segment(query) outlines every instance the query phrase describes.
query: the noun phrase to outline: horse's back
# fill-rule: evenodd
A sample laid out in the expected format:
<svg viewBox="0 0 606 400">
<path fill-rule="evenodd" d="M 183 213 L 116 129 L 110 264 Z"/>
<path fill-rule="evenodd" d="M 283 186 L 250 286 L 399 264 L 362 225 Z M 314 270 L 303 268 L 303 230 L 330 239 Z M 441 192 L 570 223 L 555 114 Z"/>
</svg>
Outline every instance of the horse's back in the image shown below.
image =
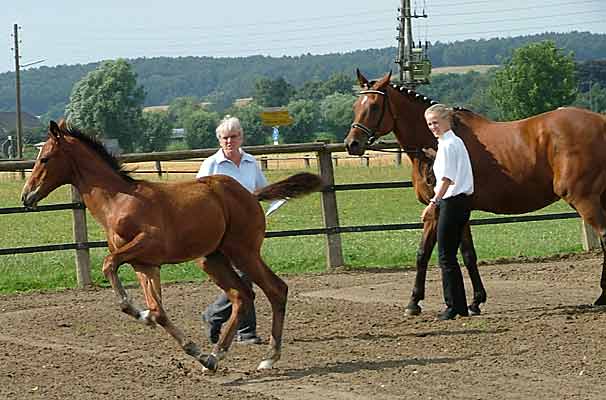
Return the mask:
<svg viewBox="0 0 606 400">
<path fill-rule="evenodd" d="M 159 214 L 152 217 L 156 225 L 160 226 L 167 243 L 166 248 L 175 255 L 171 257 L 172 263 L 208 254 L 216 250 L 225 243 L 254 234 L 263 237 L 265 224 L 263 212 L 256 198 L 234 179 L 219 174 L 194 180 L 169 183 L 151 183 L 150 187 L 156 199 L 148 204 L 158 204 L 158 207 L 150 207 L 148 212 Z"/>
</svg>

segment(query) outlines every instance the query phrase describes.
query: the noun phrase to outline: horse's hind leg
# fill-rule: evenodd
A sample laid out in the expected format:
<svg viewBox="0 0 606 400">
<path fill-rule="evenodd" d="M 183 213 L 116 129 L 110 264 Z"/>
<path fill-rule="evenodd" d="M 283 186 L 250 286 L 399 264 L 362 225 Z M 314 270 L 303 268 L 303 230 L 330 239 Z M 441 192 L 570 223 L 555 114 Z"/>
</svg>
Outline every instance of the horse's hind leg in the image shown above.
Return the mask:
<svg viewBox="0 0 606 400">
<path fill-rule="evenodd" d="M 253 306 L 253 293 L 250 287 L 240 278 L 231 265 L 230 261 L 220 252 L 217 251 L 199 260 L 200 266 L 219 287 L 224 290 L 232 306 L 231 316 L 225 324 L 218 341 L 213 348 L 211 355 L 215 364 L 213 370 L 217 368 L 219 360 L 224 358 L 235 336 L 240 318 Z"/>
<path fill-rule="evenodd" d="M 428 263 L 437 240 L 437 209 L 435 212 L 435 217 L 425 221 L 421 240 L 417 252 L 415 281 L 410 300 L 405 309 L 405 314 L 410 316 L 419 315 L 422 310 L 418 303 L 425 298 L 425 287 Z"/>
<path fill-rule="evenodd" d="M 470 225 L 468 222 L 463 231 L 460 247 L 460 251 L 469 276 L 472 283 L 473 291 L 473 300 L 469 307 L 469 311 L 471 315 L 478 315 L 481 313 L 480 304 L 486 302 L 487 295 L 477 266 L 477 257 L 473 241 Z"/>
<path fill-rule="evenodd" d="M 160 272 L 160 268 L 156 266 L 145 266 L 133 265 L 138 279 L 143 291 L 148 310 L 141 312 L 142 319 L 162 326 L 178 343 L 185 352 L 200 362 L 205 367 L 212 370 L 216 369 L 216 362 L 214 358 L 201 353 L 197 344 L 191 340 L 178 328 L 169 319 L 162 305 Z"/>
<path fill-rule="evenodd" d="M 581 216 L 585 222 L 594 228 L 600 237 L 602 249 L 603 257 L 600 285 L 602 291 L 600 295 L 594 303 L 596 305 L 606 305 L 606 251 L 605 247 L 606 239 L 606 217 L 603 206 L 598 196 L 586 197 L 580 201 L 571 202 L 566 199 L 577 211 Z"/>
<path fill-rule="evenodd" d="M 272 309 L 272 332 L 270 342 L 270 348 L 268 353 L 260 363 L 257 369 L 269 369 L 281 358 L 281 349 L 288 291 L 288 285 L 280 278 L 267 266 L 258 253 L 253 255 L 245 255 L 239 254 L 234 259 L 238 266 L 242 265 L 242 270 L 247 273 L 253 282 L 262 289 L 270 302 Z"/>
</svg>

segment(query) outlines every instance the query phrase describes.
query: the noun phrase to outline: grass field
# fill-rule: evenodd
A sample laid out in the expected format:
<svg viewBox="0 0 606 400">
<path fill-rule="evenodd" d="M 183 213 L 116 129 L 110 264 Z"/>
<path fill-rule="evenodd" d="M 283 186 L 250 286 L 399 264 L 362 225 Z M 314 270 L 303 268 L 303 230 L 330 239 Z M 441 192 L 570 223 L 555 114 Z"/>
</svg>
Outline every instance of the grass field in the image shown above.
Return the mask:
<svg viewBox="0 0 606 400">
<path fill-rule="evenodd" d="M 479 260 L 487 260 L 524 256 L 544 256 L 582 251 L 579 219 L 569 219 L 560 221 L 520 223 L 472 227 Z M 57 289 L 76 286 L 74 251 L 58 251 L 33 254 L 1 256 L 0 269 L 0 293 L 20 291 Z M 423 206 L 417 202 L 412 189 L 380 189 L 374 190 L 337 192 L 340 224 L 344 226 L 355 225 L 418 222 Z M 343 249 L 346 265 L 357 268 L 380 267 L 413 267 L 420 236 L 420 230 L 342 234 Z M 0 233 L 0 244 L 2 248 L 73 242 L 70 210 L 35 213 L 2 215 L 4 229 Z M 270 266 L 279 273 L 319 272 L 326 269 L 324 236 L 272 238 L 265 240 L 263 255 Z M 268 219 L 268 231 L 323 227 L 319 193 L 301 199 L 291 201 Z M 410 172 L 405 164 L 399 167 L 384 165 L 368 168 L 343 166 L 335 169 L 335 183 L 410 181 Z M 162 267 L 163 281 L 187 281 L 205 279 L 193 262 Z M 0 182 L 0 207 L 20 207 L 19 197 L 23 182 L 17 178 Z M 108 285 L 99 269 L 107 249 L 91 249 L 93 283 L 104 286 Z M 62 187 L 41 204 L 64 203 L 69 202 L 69 187 Z M 89 241 L 104 240 L 104 234 L 88 214 Z M 275 181 L 300 170 L 282 169 L 267 171 L 268 180 Z M 539 212 L 541 213 L 571 211 L 565 203 L 559 202 Z M 120 269 L 122 278 L 129 282 L 135 280 L 131 267 L 126 266 Z M 170 174 L 168 179 L 186 179 L 192 175 Z M 493 215 L 474 211 L 472 218 L 488 217 Z M 144 179 L 154 179 L 145 174 Z"/>
</svg>

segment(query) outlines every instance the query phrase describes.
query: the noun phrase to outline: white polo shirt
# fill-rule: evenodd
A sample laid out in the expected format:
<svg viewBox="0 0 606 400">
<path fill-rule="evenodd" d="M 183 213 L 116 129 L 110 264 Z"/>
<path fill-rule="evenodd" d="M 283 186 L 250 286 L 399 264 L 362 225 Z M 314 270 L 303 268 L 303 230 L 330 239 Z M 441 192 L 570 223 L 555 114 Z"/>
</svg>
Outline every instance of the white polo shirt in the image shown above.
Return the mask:
<svg viewBox="0 0 606 400">
<path fill-rule="evenodd" d="M 268 184 L 266 179 L 256 159 L 251 155 L 240 149 L 242 157 L 239 167 L 225 156 L 221 148 L 215 154 L 204 160 L 196 176 L 198 178 L 206 176 L 218 174 L 230 176 L 235 179 L 247 189 L 251 192 L 264 187 Z"/>
<path fill-rule="evenodd" d="M 469 195 L 473 194 L 474 190 L 474 185 L 472 167 L 468 152 L 463 142 L 451 129 L 438 138 L 438 148 L 433 168 L 437 183 L 434 189 L 436 193 L 443 178 L 448 178 L 454 183 L 449 186 L 443 197 L 444 199 L 458 195 L 462 193 Z"/>
</svg>

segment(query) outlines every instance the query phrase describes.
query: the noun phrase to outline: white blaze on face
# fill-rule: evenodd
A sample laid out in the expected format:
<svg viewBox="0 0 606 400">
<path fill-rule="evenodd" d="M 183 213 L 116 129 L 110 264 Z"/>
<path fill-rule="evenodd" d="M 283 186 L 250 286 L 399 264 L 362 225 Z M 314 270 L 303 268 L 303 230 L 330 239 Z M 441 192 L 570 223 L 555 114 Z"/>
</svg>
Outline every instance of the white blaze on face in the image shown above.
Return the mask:
<svg viewBox="0 0 606 400">
<path fill-rule="evenodd" d="M 368 96 L 365 95 L 362 100 L 361 105 L 364 105 L 368 100 Z"/>
</svg>

